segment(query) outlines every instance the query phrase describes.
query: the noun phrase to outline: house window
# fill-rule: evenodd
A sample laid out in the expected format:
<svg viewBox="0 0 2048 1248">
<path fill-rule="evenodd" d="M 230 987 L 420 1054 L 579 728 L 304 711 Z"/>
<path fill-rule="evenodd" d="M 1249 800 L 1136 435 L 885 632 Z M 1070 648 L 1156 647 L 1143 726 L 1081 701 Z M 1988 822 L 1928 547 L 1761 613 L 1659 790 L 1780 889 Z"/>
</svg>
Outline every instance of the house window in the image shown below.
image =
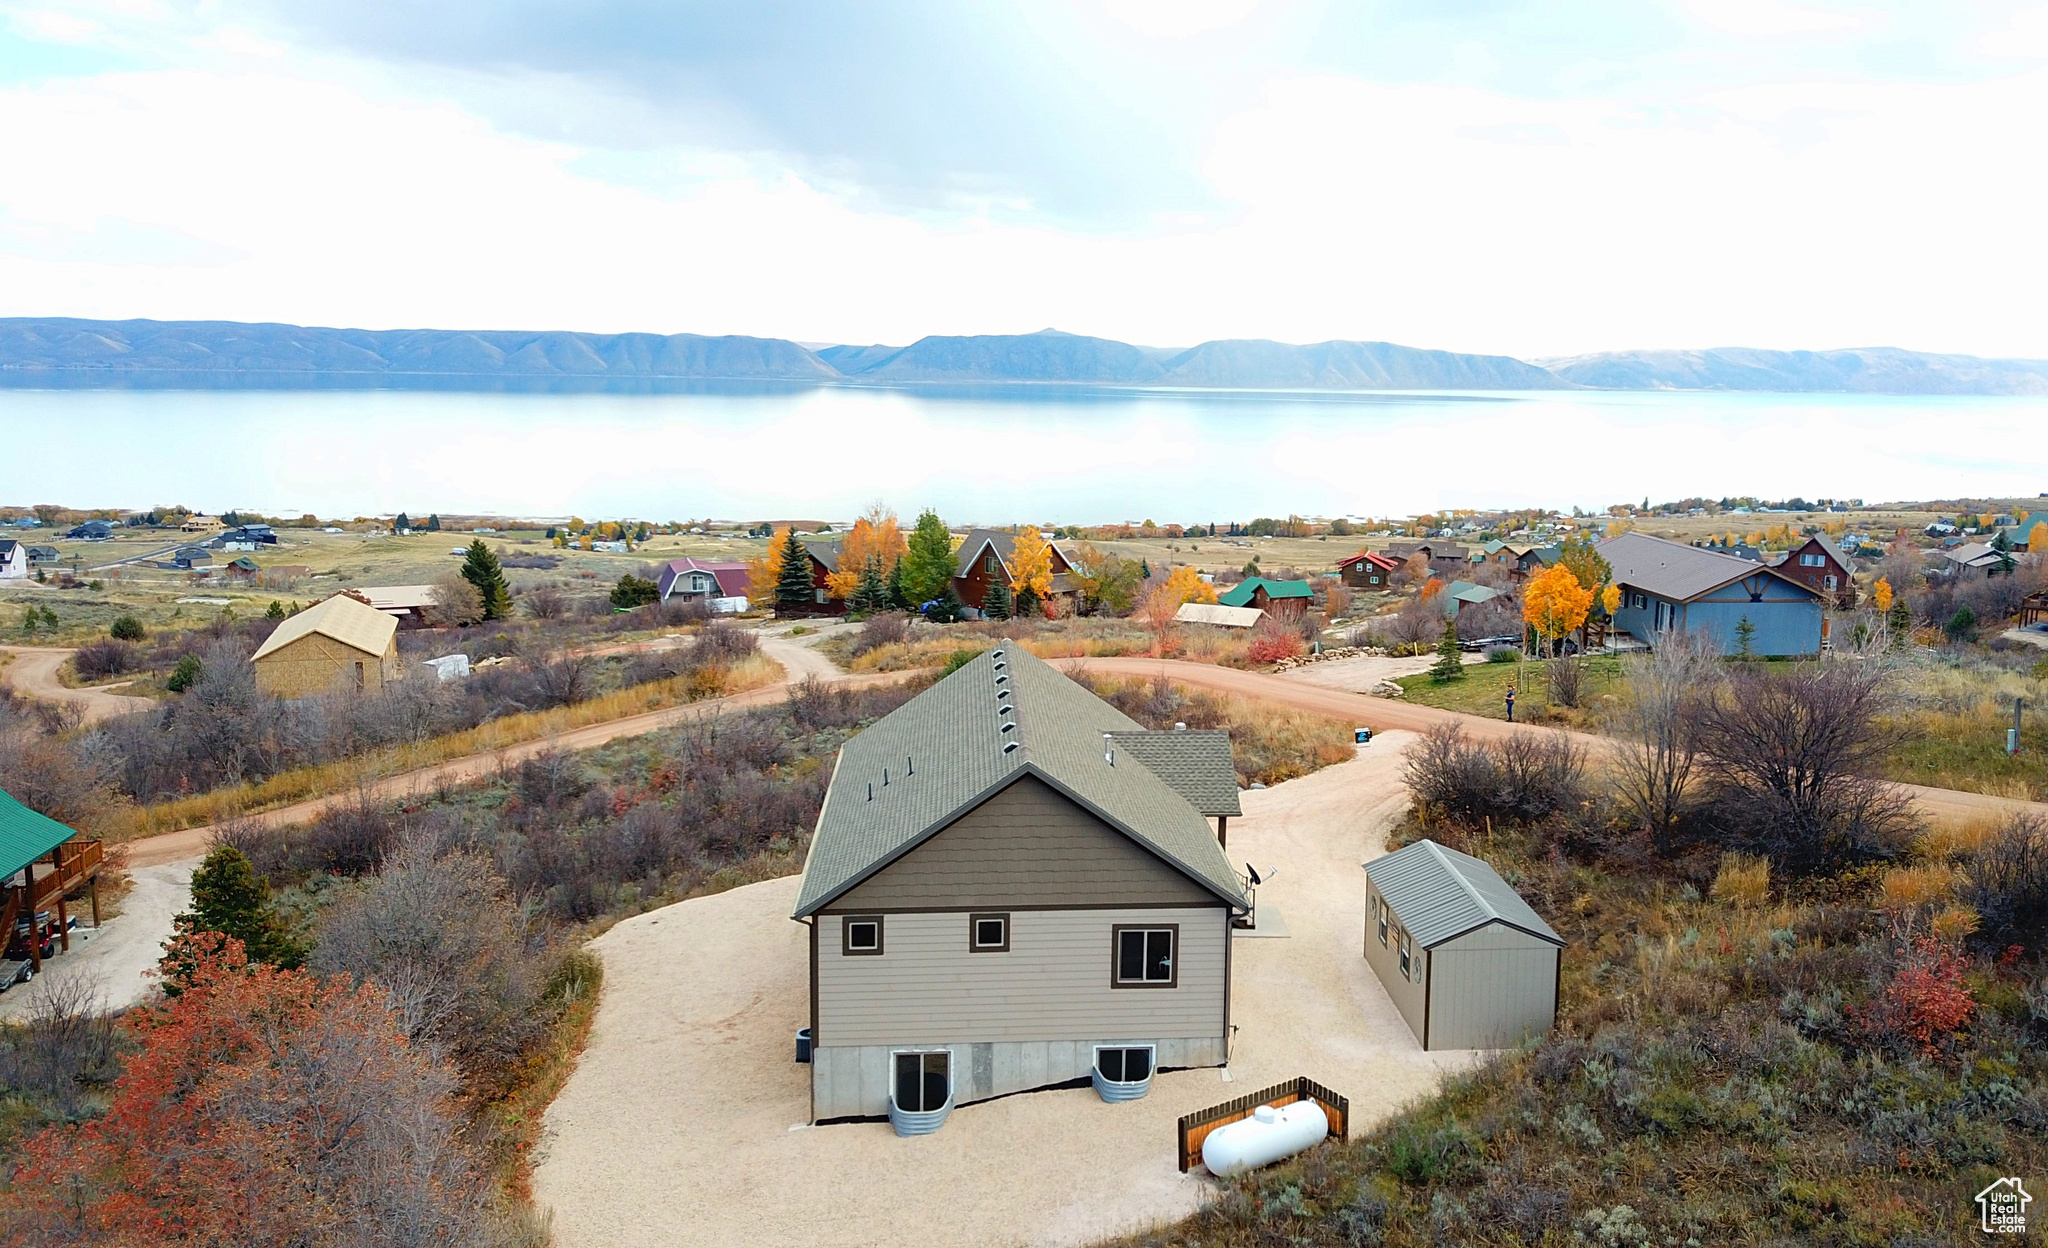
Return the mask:
<svg viewBox="0 0 2048 1248">
<path fill-rule="evenodd" d="M 970 919 L 970 952 L 1007 952 L 1009 948 L 1009 914 L 971 914 Z"/>
<path fill-rule="evenodd" d="M 943 1107 L 950 1097 L 950 1052 L 943 1051 L 895 1053 L 894 1101 L 898 1109 L 907 1112 L 921 1113 L 935 1111 Z"/>
<path fill-rule="evenodd" d="M 1834 590 L 1838 587 L 1836 575 L 1829 574 L 1824 577 L 1825 587 L 1830 590 Z"/>
<path fill-rule="evenodd" d="M 1412 982 L 1418 978 L 1409 935 L 1404 931 L 1399 934 L 1398 950 L 1400 971 L 1403 977 Z"/>
<path fill-rule="evenodd" d="M 366 673 L 365 664 L 360 661 L 354 662 L 354 677 L 356 686 L 360 688 L 364 686 L 366 682 Z"/>
<path fill-rule="evenodd" d="M 1383 900 L 1375 898 L 1375 911 L 1377 922 L 1377 932 L 1379 941 L 1384 949 L 1389 943 L 1389 928 L 1387 907 Z"/>
<path fill-rule="evenodd" d="M 1095 1067 L 1106 1080 L 1114 1082 L 1139 1082 L 1149 1078 L 1153 1070 L 1154 1051 L 1152 1046 L 1121 1048 L 1097 1048 Z"/>
<path fill-rule="evenodd" d="M 1118 988 L 1171 988 L 1177 985 L 1177 967 L 1175 957 L 1178 925 L 1147 927 L 1117 925 L 1113 927 L 1114 967 L 1112 986 Z"/>
<path fill-rule="evenodd" d="M 1825 556 L 1820 554 L 1806 553 L 1801 556 L 1801 566 L 1816 567 L 1823 567 L 1826 563 Z"/>
<path fill-rule="evenodd" d="M 846 956 L 880 956 L 883 952 L 883 917 L 878 915 L 848 916 L 842 923 L 842 953 Z"/>
<path fill-rule="evenodd" d="M 993 553 L 983 555 L 983 571 L 985 575 L 994 576 L 998 572 L 999 561 Z"/>
</svg>

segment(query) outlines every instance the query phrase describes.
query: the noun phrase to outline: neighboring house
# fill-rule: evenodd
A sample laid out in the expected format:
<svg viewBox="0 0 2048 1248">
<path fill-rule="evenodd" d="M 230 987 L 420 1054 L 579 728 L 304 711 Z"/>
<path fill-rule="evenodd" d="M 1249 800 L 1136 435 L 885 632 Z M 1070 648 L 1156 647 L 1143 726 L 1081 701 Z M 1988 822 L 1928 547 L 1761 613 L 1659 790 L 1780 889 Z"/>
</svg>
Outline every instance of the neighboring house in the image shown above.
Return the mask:
<svg viewBox="0 0 2048 1248">
<path fill-rule="evenodd" d="M 61 559 L 61 553 L 56 547 L 45 545 L 28 545 L 26 549 L 28 561 L 32 567 L 41 565 L 58 563 Z"/>
<path fill-rule="evenodd" d="M 170 566 L 184 570 L 203 569 L 211 565 L 213 556 L 208 550 L 198 546 L 186 546 L 176 549 L 170 562 Z"/>
<path fill-rule="evenodd" d="M 1230 628 L 1254 628 L 1264 617 L 1264 612 L 1258 608 L 1226 606 L 1217 604 L 1185 602 L 1177 610 L 1174 621 L 1185 624 L 1202 624 Z"/>
<path fill-rule="evenodd" d="M 1389 588 L 1391 575 L 1401 567 L 1401 561 L 1386 555 L 1370 551 L 1361 551 L 1338 564 L 1339 577 L 1345 585 L 1355 588 L 1383 591 Z"/>
<path fill-rule="evenodd" d="M 346 592 L 364 599 L 370 607 L 395 619 L 400 629 L 409 631 L 430 626 L 430 612 L 438 601 L 434 586 L 430 584 L 356 587 Z"/>
<path fill-rule="evenodd" d="M 592 552 L 622 554 L 631 553 L 630 542 L 623 540 L 594 540 L 591 545 Z"/>
<path fill-rule="evenodd" d="M 30 808 L 5 791 L 0 791 L 0 899 L 0 931 L 6 932 L 5 944 L 21 938 L 28 948 L 31 973 L 40 973 L 46 948 L 70 949 L 70 923 L 65 900 L 88 892 L 95 929 L 101 920 L 96 878 L 103 861 L 103 845 L 96 839 L 83 839 L 73 829 Z M 14 983 L 23 968 L 9 963 L 6 983 Z"/>
<path fill-rule="evenodd" d="M 1397 541 L 1389 544 L 1386 555 L 1404 564 L 1419 552 L 1428 560 L 1432 574 L 1441 577 L 1460 577 L 1470 570 L 1470 557 L 1462 545 L 1448 541 L 1435 540 L 1431 541 Z"/>
<path fill-rule="evenodd" d="M 953 583 L 956 594 L 964 605 L 981 610 L 989 586 L 999 577 L 1007 583 L 1014 576 L 1010 561 L 1014 548 L 1015 534 L 1004 530 L 974 528 L 956 551 L 956 575 Z M 1052 577 L 1049 598 L 1073 598 L 1078 592 L 1067 555 L 1057 544 L 1049 542 Z"/>
<path fill-rule="evenodd" d="M 67 531 L 66 537 L 74 539 L 90 541 L 104 541 L 112 537 L 115 526 L 110 522 L 103 520 L 89 520 Z"/>
<path fill-rule="evenodd" d="M 1850 610 L 1856 606 L 1857 593 L 1851 574 L 1850 559 L 1827 534 L 1816 534 L 1771 563 L 1777 571 L 1821 593 L 1830 605 L 1842 610 Z"/>
<path fill-rule="evenodd" d="M 283 620 L 252 657 L 259 690 L 286 698 L 308 697 L 340 690 L 375 690 L 400 674 L 396 640 L 398 622 L 393 616 L 373 608 L 365 599 L 343 592 Z"/>
<path fill-rule="evenodd" d="M 841 614 L 847 610 L 844 598 L 834 596 L 829 584 L 829 577 L 838 571 L 841 536 L 835 535 L 830 537 L 798 538 L 810 561 L 813 601 L 806 609 L 811 614 Z M 778 605 L 778 612 L 784 610 Z"/>
<path fill-rule="evenodd" d="M 2023 553 L 2029 553 L 2030 549 L 2028 540 L 2035 525 L 2048 525 L 2048 511 L 2036 511 L 2020 517 L 2008 531 L 2013 550 Z"/>
<path fill-rule="evenodd" d="M 1501 590 L 1467 581 L 1448 582 L 1435 596 L 1446 616 L 1455 616 L 1468 607 L 1489 601 L 1502 595 Z"/>
<path fill-rule="evenodd" d="M 1486 862 L 1424 839 L 1367 863 L 1365 957 L 1424 1050 L 1505 1048 L 1552 1029 L 1556 1020 L 1562 939 Z"/>
<path fill-rule="evenodd" d="M 1306 580 L 1284 581 L 1255 577 L 1241 582 L 1219 595 L 1219 605 L 1231 607 L 1251 607 L 1275 618 L 1298 618 L 1306 612 L 1312 600 L 1312 589 Z"/>
<path fill-rule="evenodd" d="M 251 556 L 240 556 L 224 565 L 221 570 L 229 575 L 247 578 L 254 578 L 264 570 Z"/>
<path fill-rule="evenodd" d="M 23 579 L 30 575 L 30 562 L 27 545 L 15 539 L 0 539 L 0 580 Z"/>
<path fill-rule="evenodd" d="M 229 551 L 252 552 L 264 546 L 278 544 L 279 540 L 272 526 L 265 524 L 251 524 L 225 530 L 208 543 Z"/>
<path fill-rule="evenodd" d="M 1830 627 L 1822 594 L 1770 567 L 1733 556 L 1629 531 L 1599 544 L 1597 551 L 1610 565 L 1613 582 L 1622 592 L 1622 602 L 1614 617 L 1616 627 L 1653 646 L 1659 633 L 1673 629 L 1705 633 L 1725 654 L 1740 651 L 1740 622 L 1747 618 L 1754 630 L 1749 649 L 1757 656 L 1808 656 L 1820 654 Z"/>
<path fill-rule="evenodd" d="M 1004 645 L 986 652 L 851 739 L 840 751 L 804 868 L 792 917 L 809 925 L 812 1121 L 888 1115 L 903 1134 L 933 1129 L 952 1106 L 1084 1078 L 1105 1067 L 1128 1080 L 1157 1068 L 1222 1067 L 1230 1057 L 1229 977 L 1232 923 L 1250 904 L 1203 812 L 1235 807 L 1235 776 L 1222 734 L 1147 731 L 1019 646 Z"/>
<path fill-rule="evenodd" d="M 750 597 L 749 578 L 744 562 L 707 562 L 688 557 L 671 561 L 665 565 L 657 581 L 660 600 L 667 601 L 672 597 L 685 601 L 698 601 L 716 598 Z"/>
<path fill-rule="evenodd" d="M 1997 575 L 2011 570 L 2013 562 L 2010 556 L 1987 543 L 1971 542 L 1938 552 L 1947 571 L 1957 578 Z"/>
</svg>

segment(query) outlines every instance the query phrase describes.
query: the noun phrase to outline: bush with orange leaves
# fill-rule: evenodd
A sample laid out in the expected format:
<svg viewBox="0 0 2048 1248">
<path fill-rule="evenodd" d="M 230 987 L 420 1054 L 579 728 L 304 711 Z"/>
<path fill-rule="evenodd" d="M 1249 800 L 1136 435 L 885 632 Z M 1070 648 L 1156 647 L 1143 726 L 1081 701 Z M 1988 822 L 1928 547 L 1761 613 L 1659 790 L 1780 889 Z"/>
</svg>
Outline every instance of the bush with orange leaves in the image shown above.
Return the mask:
<svg viewBox="0 0 2048 1248">
<path fill-rule="evenodd" d="M 1977 1003 L 1963 976 L 1971 965 L 1955 946 L 1926 933 L 1913 937 L 1897 951 L 1898 962 L 1888 982 L 1866 1009 L 1857 1012 L 1857 1019 L 1866 1035 L 1875 1041 L 1896 1046 L 1907 1041 L 1924 1056 L 1936 1057 L 1953 1048 L 1959 1033 L 1974 1015 Z"/>
<path fill-rule="evenodd" d="M 27 1141 L 0 1210 L 0 1237 L 18 1244 L 88 1243 L 116 1248 L 187 1244 L 364 1245 L 389 1242 L 393 1228 L 404 1228 L 402 1242 L 446 1248 L 500 1248 L 522 1238 L 498 1208 L 486 1175 L 463 1139 L 452 1070 L 410 1042 L 382 991 L 249 962 L 239 943 L 213 932 L 179 938 L 198 942 L 186 988 L 174 999 L 135 1010 L 125 1020 L 141 1046 L 117 1080 L 107 1114 L 83 1124 L 50 1126 Z"/>
<path fill-rule="evenodd" d="M 1253 664 L 1268 664 L 1303 654 L 1306 647 L 1297 629 L 1268 616 L 1260 620 L 1254 631 L 1254 636 L 1245 656 Z"/>
</svg>

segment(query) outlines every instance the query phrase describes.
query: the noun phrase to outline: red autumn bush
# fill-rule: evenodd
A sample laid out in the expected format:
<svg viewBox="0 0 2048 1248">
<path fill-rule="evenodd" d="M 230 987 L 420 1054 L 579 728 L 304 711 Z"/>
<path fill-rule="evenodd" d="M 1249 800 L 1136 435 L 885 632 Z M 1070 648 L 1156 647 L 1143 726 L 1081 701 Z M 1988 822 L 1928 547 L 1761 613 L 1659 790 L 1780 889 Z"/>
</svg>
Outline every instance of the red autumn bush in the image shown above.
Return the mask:
<svg viewBox="0 0 2048 1248">
<path fill-rule="evenodd" d="M 238 941 L 195 950 L 185 988 L 175 999 L 133 1011 L 126 1020 L 141 1047 L 116 1081 L 108 1113 L 90 1122 L 49 1127 L 28 1140 L 0 1213 L 0 1237 L 17 1244 L 89 1243 L 117 1248 L 171 1245 L 284 1244 L 339 1248 L 390 1243 L 393 1227 L 406 1228 L 401 1242 L 438 1248 L 494 1248 L 514 1241 L 481 1169 L 461 1138 L 452 1071 L 431 1055 L 412 1046 L 381 991 L 250 962 Z"/>
<path fill-rule="evenodd" d="M 1306 646 L 1298 631 L 1268 617 L 1260 621 L 1246 653 L 1247 660 L 1256 664 L 1272 663 L 1304 653 Z"/>
<path fill-rule="evenodd" d="M 1957 950 L 1931 936 L 1921 935 L 1900 952 L 1900 960 L 1889 981 L 1860 1018 L 1865 1032 L 1877 1041 L 1909 1041 L 1925 1056 L 1936 1056 L 1948 1049 L 1976 1011 L 1976 1002 L 1963 977 L 1970 964 Z"/>
</svg>

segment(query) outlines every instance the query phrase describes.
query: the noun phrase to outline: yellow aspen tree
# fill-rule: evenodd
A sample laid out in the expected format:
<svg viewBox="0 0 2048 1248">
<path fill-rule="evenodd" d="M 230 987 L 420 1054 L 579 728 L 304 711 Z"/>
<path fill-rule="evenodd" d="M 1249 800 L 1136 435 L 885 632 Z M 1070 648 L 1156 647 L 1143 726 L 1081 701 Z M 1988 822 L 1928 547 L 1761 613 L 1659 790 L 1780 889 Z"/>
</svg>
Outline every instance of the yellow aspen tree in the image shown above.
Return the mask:
<svg viewBox="0 0 2048 1248">
<path fill-rule="evenodd" d="M 1611 619 L 1621 606 L 1622 593 L 1617 585 L 1608 584 L 1601 593 L 1601 603 L 1605 612 Z"/>
<path fill-rule="evenodd" d="M 782 551 L 790 533 L 789 526 L 774 531 L 768 543 L 767 549 L 761 557 L 747 561 L 748 588 L 747 595 L 753 603 L 767 602 L 772 605 L 774 601 L 774 591 L 779 582 L 782 569 Z"/>
<path fill-rule="evenodd" d="M 1050 596 L 1052 587 L 1052 549 L 1036 526 L 1025 526 L 1015 536 L 1009 564 L 1011 575 L 1009 583 L 1013 597 L 1028 596 L 1042 603 Z"/>
<path fill-rule="evenodd" d="M 1180 565 L 1173 569 L 1161 587 L 1166 590 L 1175 610 L 1186 602 L 1217 603 L 1218 597 L 1213 584 L 1202 581 L 1196 569 L 1189 565 Z"/>
<path fill-rule="evenodd" d="M 1872 600 L 1880 614 L 1889 612 L 1894 596 L 1893 588 L 1887 579 L 1880 577 L 1874 584 L 1872 588 Z"/>
<path fill-rule="evenodd" d="M 2033 554 L 2048 553 L 2048 521 L 2037 521 L 2028 531 L 2025 542 L 2028 552 Z"/>
<path fill-rule="evenodd" d="M 1558 563 L 1531 580 L 1524 594 L 1524 619 L 1547 641 L 1554 641 L 1576 630 L 1584 624 L 1593 602 L 1593 591 L 1582 586 L 1569 568 Z"/>
<path fill-rule="evenodd" d="M 837 571 L 827 575 L 828 587 L 834 597 L 844 599 L 852 597 L 870 557 L 880 558 L 883 578 L 887 580 L 907 546 L 896 515 L 877 504 L 856 521 L 841 544 Z"/>
</svg>

